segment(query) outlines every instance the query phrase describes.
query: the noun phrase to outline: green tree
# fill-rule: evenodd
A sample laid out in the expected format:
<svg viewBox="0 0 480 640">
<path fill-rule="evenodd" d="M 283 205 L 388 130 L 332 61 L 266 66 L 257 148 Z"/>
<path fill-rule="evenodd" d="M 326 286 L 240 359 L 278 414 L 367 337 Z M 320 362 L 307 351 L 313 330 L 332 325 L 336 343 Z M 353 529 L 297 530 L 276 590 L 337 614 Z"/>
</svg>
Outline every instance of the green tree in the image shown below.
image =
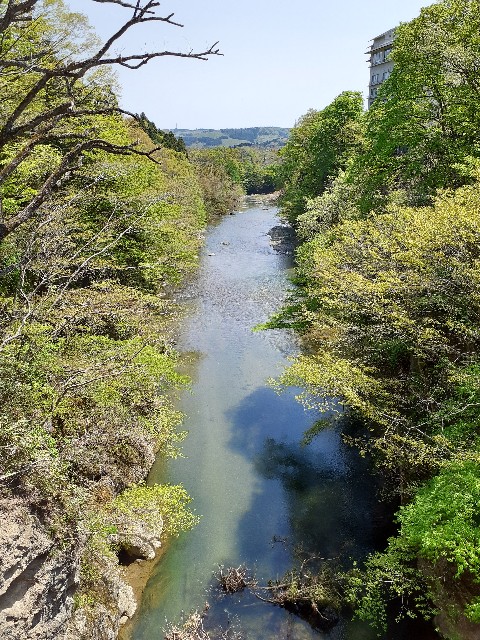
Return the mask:
<svg viewBox="0 0 480 640">
<path fill-rule="evenodd" d="M 309 111 L 292 130 L 288 142 L 280 152 L 282 158 L 283 194 L 281 201 L 283 210 L 290 220 L 294 222 L 298 216 L 305 211 L 306 201 L 322 194 L 341 169 L 345 168 L 349 160 L 361 147 L 362 134 L 363 100 L 359 92 L 344 92 L 322 111 Z"/>
<path fill-rule="evenodd" d="M 480 125 L 478 69 L 478 60 L 480 56 L 480 6 L 476 0 L 443 0 L 421 10 L 419 17 L 396 28 L 396 38 L 391 56 L 394 62 L 393 74 L 381 86 L 378 98 L 368 112 L 366 134 L 366 152 L 359 157 L 355 178 L 363 185 L 362 210 L 367 211 L 380 207 L 391 192 L 400 191 L 406 204 L 427 204 L 439 187 L 455 187 L 465 183 L 465 176 L 459 167 L 468 156 L 480 156 Z"/>
<path fill-rule="evenodd" d="M 314 182 L 324 174 L 308 174 L 317 150 L 308 146 L 316 114 L 299 125 L 306 132 L 286 166 L 285 210 L 295 222 L 303 243 L 298 253 L 297 288 L 288 305 L 269 325 L 294 328 L 303 334 L 308 352 L 296 358 L 277 384 L 303 387 L 301 401 L 329 415 L 305 435 L 309 440 L 336 417 L 355 416 L 356 431 L 344 429 L 344 438 L 373 459 L 381 471 L 387 495 L 396 495 L 404 505 L 398 515 L 399 533 L 391 538 L 385 551 L 371 555 L 361 570 L 356 566 L 346 578 L 347 590 L 359 616 L 385 627 L 387 606 L 400 602 L 400 615 L 429 617 L 439 608 L 446 637 L 458 638 L 467 628 L 472 637 L 478 636 L 480 575 L 476 549 L 479 532 L 478 483 L 480 458 L 478 409 L 480 396 L 479 251 L 480 242 L 479 115 L 480 4 L 469 0 L 441 0 L 422 10 L 418 18 L 397 28 L 393 52 L 394 72 L 382 85 L 377 99 L 365 117 L 363 142 L 325 184 Z M 299 170 L 297 183 L 288 184 L 297 167 L 305 169 L 307 198 L 301 188 L 303 175 Z"/>
<path fill-rule="evenodd" d="M 177 138 L 172 131 L 168 131 L 168 132 L 158 129 L 154 122 L 150 121 L 143 111 L 137 119 L 139 126 L 147 133 L 149 137 L 155 144 L 169 148 L 178 152 L 186 154 L 187 152 L 185 144 L 181 137 Z"/>
<path fill-rule="evenodd" d="M 400 509 L 398 520 L 400 527 L 398 535 L 389 539 L 387 550 L 370 555 L 363 572 L 355 568 L 347 577 L 347 593 L 359 616 L 385 631 L 387 626 L 387 606 L 401 597 L 403 614 L 413 618 L 420 614 L 428 618 L 437 612 L 442 614 L 444 634 L 448 629 L 448 637 L 459 637 L 454 628 L 458 626 L 475 637 L 480 619 L 480 560 L 478 550 L 480 536 L 478 507 L 480 487 L 479 463 L 460 461 L 449 465 L 419 489 L 412 501 Z M 443 612 L 432 606 L 432 600 L 442 604 Z M 419 563 L 423 569 L 423 575 L 417 569 Z"/>
<path fill-rule="evenodd" d="M 173 56 L 204 60 L 219 52 L 214 46 L 200 52 L 161 51 L 116 55 L 110 51 L 130 29 L 151 22 L 180 26 L 173 19 L 173 14 L 162 16 L 158 14 L 158 3 L 152 0 L 136 3 L 124 2 L 120 0 L 100 0 L 131 11 L 130 17 L 104 42 L 96 42 L 85 29 L 85 21 L 81 16 L 68 12 L 63 1 L 29 0 L 24 2 L 14 1 L 0 7 L 0 25 L 2 37 L 0 47 L 0 92 L 2 99 L 0 126 L 0 197 L 6 181 L 11 181 L 26 164 L 47 146 L 55 148 L 56 156 L 44 163 L 31 182 L 29 197 L 18 201 L 12 212 L 7 211 L 0 223 L 0 240 L 19 226 L 37 215 L 42 204 L 78 170 L 82 158 L 91 151 L 98 149 L 114 154 L 146 153 L 137 149 L 134 143 L 123 144 L 114 137 L 106 137 L 98 124 L 102 117 L 122 112 L 118 105 L 109 80 L 105 80 L 105 70 L 117 65 L 134 69 L 143 66 L 154 59 L 166 56 Z"/>
<path fill-rule="evenodd" d="M 112 610 L 112 576 L 118 570 L 111 535 L 122 527 L 127 530 L 134 516 L 124 505 L 134 503 L 148 516 L 143 523 L 156 531 L 165 511 L 165 532 L 177 533 L 196 521 L 183 506 L 189 501 L 182 489 L 134 487 L 145 479 L 157 453 L 175 457 L 184 434 L 178 430 L 183 416 L 172 407 L 172 395 L 189 381 L 177 371 L 178 357 L 172 346 L 172 323 L 179 310 L 165 295 L 168 286 L 177 284 L 196 264 L 201 231 L 205 223 L 205 210 L 196 171 L 185 155 L 157 145 L 118 108 L 111 75 L 105 71 L 110 64 L 138 67 L 163 54 L 202 59 L 211 54 L 163 52 L 117 57 L 108 52 L 131 27 L 153 21 L 174 25 L 172 16 L 160 17 L 156 1 L 99 0 L 129 10 L 130 17 L 108 42 L 100 43 L 91 35 L 84 17 L 69 12 L 62 0 L 0 0 L 0 198 L 2 217 L 0 239 L 0 477 L 3 495 L 19 494 L 52 535 L 54 552 L 68 544 L 74 559 L 81 558 L 81 583 L 77 604 L 93 607 L 89 621 Z M 29 637 L 34 620 L 21 618 L 19 634 Z M 114 498 L 126 490 L 130 492 L 117 503 Z M 94 635 L 87 623 L 83 638 Z M 70 597 L 63 603 L 67 612 L 71 609 Z"/>
<path fill-rule="evenodd" d="M 478 183 L 453 193 L 439 195 L 433 207 L 415 209 L 395 207 L 386 214 L 359 221 L 346 221 L 303 246 L 299 254 L 300 265 L 299 280 L 303 286 L 281 316 L 279 323 L 301 328 L 314 354 L 301 356 L 286 374 L 286 382 L 305 386 L 312 396 L 343 398 L 346 404 L 369 423 L 381 426 L 377 440 L 374 426 L 372 443 L 394 468 L 397 475 L 402 476 L 402 466 L 412 471 L 425 465 L 429 468 L 450 457 L 454 451 L 424 423 L 442 406 L 452 390 L 449 377 L 454 369 L 471 364 L 480 337 L 477 313 L 480 298 L 477 284 L 479 247 L 478 210 L 480 191 Z M 422 456 L 416 448 L 423 444 L 425 450 Z M 385 430 L 390 438 L 384 440 Z"/>
<path fill-rule="evenodd" d="M 359 429 L 354 438 L 348 427 L 343 435 L 373 460 L 382 471 L 384 488 L 407 504 L 399 513 L 400 533 L 391 540 L 385 552 L 372 555 L 361 572 L 356 568 L 347 580 L 359 615 L 382 626 L 386 623 L 386 602 L 402 600 L 401 615 L 432 615 L 431 599 L 440 608 L 450 627 L 478 623 L 479 567 L 476 551 L 480 513 L 477 497 L 480 454 L 478 411 L 480 395 L 480 322 L 479 224 L 480 182 L 453 190 L 439 193 L 430 207 L 389 206 L 388 211 L 362 219 L 347 219 L 322 231 L 302 246 L 298 254 L 297 284 L 301 285 L 279 317 L 272 320 L 270 326 L 293 327 L 302 333 L 309 351 L 297 357 L 277 384 L 303 388 L 300 398 L 307 406 L 329 414 L 306 434 L 309 440 L 334 419 L 354 415 Z"/>
<path fill-rule="evenodd" d="M 244 193 L 242 182 L 242 167 L 234 150 L 229 148 L 191 150 L 189 156 L 197 171 L 198 178 L 200 182 L 207 212 L 210 217 L 227 214 L 234 210 L 238 206 L 240 199 Z"/>
</svg>

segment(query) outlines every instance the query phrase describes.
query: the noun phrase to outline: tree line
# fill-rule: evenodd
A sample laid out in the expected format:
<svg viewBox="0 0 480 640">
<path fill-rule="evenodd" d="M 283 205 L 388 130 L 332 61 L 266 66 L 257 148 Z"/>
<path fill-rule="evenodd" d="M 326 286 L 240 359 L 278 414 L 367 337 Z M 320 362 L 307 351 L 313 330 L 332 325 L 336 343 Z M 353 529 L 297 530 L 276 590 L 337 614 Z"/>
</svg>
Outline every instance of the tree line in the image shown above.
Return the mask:
<svg viewBox="0 0 480 640">
<path fill-rule="evenodd" d="M 383 480 L 384 490 L 399 506 L 395 519 L 397 530 L 384 550 L 371 555 L 341 578 L 345 597 L 361 617 L 386 630 L 388 609 L 395 605 L 398 615 L 433 617 L 445 637 L 460 638 L 477 635 L 480 621 L 480 430 L 480 306 L 480 7 L 477 0 L 443 0 L 421 10 L 419 17 L 398 27 L 392 54 L 393 74 L 382 84 L 372 107 L 365 114 L 361 94 L 347 91 L 322 110 L 307 112 L 293 129 L 287 146 L 282 150 L 283 212 L 295 227 L 302 242 L 297 254 L 296 290 L 285 307 L 267 326 L 292 327 L 303 335 L 308 354 L 298 356 L 277 384 L 301 386 L 306 405 L 334 412 L 345 439 L 373 460 Z M 321 419 L 306 437 L 311 438 L 332 421 Z"/>
</svg>

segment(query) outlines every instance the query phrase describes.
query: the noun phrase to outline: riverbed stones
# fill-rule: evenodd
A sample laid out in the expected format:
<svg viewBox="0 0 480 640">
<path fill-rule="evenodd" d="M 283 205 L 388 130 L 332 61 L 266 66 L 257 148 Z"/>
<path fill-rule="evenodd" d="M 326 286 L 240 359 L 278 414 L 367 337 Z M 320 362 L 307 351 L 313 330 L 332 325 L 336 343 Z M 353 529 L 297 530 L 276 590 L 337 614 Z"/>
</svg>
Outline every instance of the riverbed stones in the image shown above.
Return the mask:
<svg viewBox="0 0 480 640">
<path fill-rule="evenodd" d="M 269 230 L 267 234 L 270 236 L 270 243 L 273 249 L 278 253 L 286 255 L 290 255 L 293 251 L 295 246 L 295 232 L 291 226 L 283 225 L 277 225 Z"/>
</svg>

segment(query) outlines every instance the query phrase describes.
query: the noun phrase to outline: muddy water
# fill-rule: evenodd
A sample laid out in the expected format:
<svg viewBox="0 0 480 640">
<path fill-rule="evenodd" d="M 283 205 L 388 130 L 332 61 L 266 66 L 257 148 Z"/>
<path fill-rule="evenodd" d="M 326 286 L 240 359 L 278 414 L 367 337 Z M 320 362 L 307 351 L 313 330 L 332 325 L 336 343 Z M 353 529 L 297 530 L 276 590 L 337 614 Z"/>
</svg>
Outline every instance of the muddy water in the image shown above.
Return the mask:
<svg viewBox="0 0 480 640">
<path fill-rule="evenodd" d="M 165 620 L 178 621 L 183 613 L 202 608 L 208 599 L 210 624 L 235 625 L 247 640 L 292 638 L 298 640 L 328 637 L 332 640 L 373 640 L 375 633 L 364 625 L 344 619 L 329 633 L 320 633 L 284 610 L 260 602 L 245 594 L 220 598 L 211 593 L 212 574 L 219 565 L 245 564 L 254 569 L 260 582 L 282 575 L 292 562 L 293 549 L 300 545 L 325 557 L 361 555 L 374 547 L 377 534 L 374 515 L 378 510 L 374 489 L 364 462 L 343 444 L 334 428 L 325 431 L 313 444 L 305 448 L 300 445 L 301 435 L 319 418 L 295 402 L 295 390 L 279 396 L 265 384 L 268 378 L 278 375 L 297 348 L 294 337 L 286 331 L 252 332 L 252 327 L 268 318 L 280 305 L 289 286 L 288 277 L 292 257 L 272 248 L 268 231 L 279 223 L 275 209 L 254 205 L 210 227 L 198 277 L 184 296 L 192 310 L 178 345 L 182 351 L 195 353 L 197 358 L 192 389 L 182 396 L 180 408 L 188 416 L 185 427 L 190 433 L 183 447 L 186 458 L 171 462 L 166 470 L 160 463 L 151 475 L 150 481 L 183 483 L 194 500 L 195 511 L 202 516 L 200 524 L 171 545 L 148 582 L 131 636 L 136 640 L 162 639 Z M 435 637 L 427 631 L 397 630 L 389 638 L 426 640 Z"/>
</svg>

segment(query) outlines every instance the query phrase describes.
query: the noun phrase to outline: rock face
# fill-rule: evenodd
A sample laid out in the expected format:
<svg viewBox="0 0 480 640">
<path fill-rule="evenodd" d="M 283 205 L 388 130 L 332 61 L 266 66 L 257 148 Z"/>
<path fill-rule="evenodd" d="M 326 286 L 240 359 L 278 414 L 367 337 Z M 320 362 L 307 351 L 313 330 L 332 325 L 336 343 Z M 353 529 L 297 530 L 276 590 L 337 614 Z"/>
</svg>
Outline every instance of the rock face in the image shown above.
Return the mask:
<svg viewBox="0 0 480 640">
<path fill-rule="evenodd" d="M 100 590 L 106 595 L 104 603 L 98 602 L 87 611 L 80 609 L 75 612 L 68 625 L 68 630 L 64 640 L 116 640 L 120 627 L 133 617 L 136 610 L 137 605 L 132 587 L 124 581 L 117 565 L 112 563 L 106 565 L 101 580 L 103 588 Z M 119 556 L 123 564 L 129 564 L 137 560 L 154 559 L 157 549 L 162 545 L 158 536 L 158 528 L 155 533 L 143 522 L 126 519 L 117 523 L 117 532 L 109 537 L 110 544 L 119 550 Z"/>
<path fill-rule="evenodd" d="M 113 571 L 103 576 L 103 581 L 111 602 L 110 606 L 98 603 L 91 609 L 87 611 L 79 608 L 68 623 L 67 631 L 61 640 L 116 640 L 120 626 L 133 616 L 137 607 L 132 588 L 123 582 L 117 571 Z"/>
<path fill-rule="evenodd" d="M 0 500 L 0 637 L 4 640 L 26 640 L 61 639 L 73 610 L 73 596 L 78 580 L 78 558 L 75 549 L 58 549 L 40 522 L 29 510 L 27 505 L 18 499 Z"/>
<path fill-rule="evenodd" d="M 148 526 L 144 522 L 126 521 L 118 527 L 117 533 L 110 536 L 110 541 L 112 545 L 120 549 L 124 560 L 123 564 L 128 564 L 136 560 L 152 560 L 155 558 L 157 549 L 161 547 L 161 541 L 157 534 L 153 533 Z"/>
<path fill-rule="evenodd" d="M 103 575 L 100 580 L 102 602 L 97 602 L 85 610 L 81 608 L 74 609 L 74 595 L 79 584 L 80 560 L 83 544 L 78 542 L 60 546 L 50 536 L 42 523 L 31 511 L 28 504 L 17 498 L 0 499 L 0 639 L 5 640 L 116 640 L 120 626 L 135 614 L 136 604 L 133 590 L 124 580 L 114 556 L 105 558 Z M 138 559 L 152 559 L 160 545 L 158 530 L 154 533 L 143 522 L 127 521 L 109 541 L 126 555 L 128 562 Z"/>
</svg>

